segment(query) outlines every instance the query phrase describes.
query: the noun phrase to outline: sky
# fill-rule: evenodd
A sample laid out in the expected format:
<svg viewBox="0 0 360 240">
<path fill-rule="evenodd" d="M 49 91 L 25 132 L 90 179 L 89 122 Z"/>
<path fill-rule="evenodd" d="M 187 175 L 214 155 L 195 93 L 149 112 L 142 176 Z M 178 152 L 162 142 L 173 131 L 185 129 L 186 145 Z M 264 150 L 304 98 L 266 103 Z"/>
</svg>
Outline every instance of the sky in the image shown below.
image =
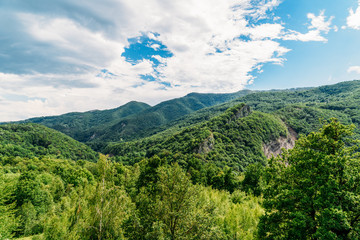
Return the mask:
<svg viewBox="0 0 360 240">
<path fill-rule="evenodd" d="M 140 101 L 153 105 L 165 100 L 183 96 L 191 92 L 212 93 L 235 92 L 246 88 L 257 90 L 318 86 L 356 79 L 360 79 L 360 0 L 160 0 L 0 0 L 0 121 L 12 121 L 41 116 L 58 115 L 63 113 L 115 108 L 130 101 Z"/>
</svg>

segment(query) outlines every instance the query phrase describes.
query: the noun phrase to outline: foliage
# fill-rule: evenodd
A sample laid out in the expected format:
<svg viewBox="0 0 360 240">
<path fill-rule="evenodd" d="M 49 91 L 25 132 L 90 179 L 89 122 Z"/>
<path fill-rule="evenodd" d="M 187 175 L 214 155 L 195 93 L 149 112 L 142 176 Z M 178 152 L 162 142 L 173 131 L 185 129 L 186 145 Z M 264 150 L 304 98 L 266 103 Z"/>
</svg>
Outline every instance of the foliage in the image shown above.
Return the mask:
<svg viewBox="0 0 360 240">
<path fill-rule="evenodd" d="M 91 161 L 96 161 L 97 157 L 97 154 L 84 144 L 80 143 L 66 135 L 38 124 L 7 124 L 5 125 L 0 125 L 0 156 L 15 156 L 32 158 L 33 157 L 39 157 L 49 155 L 59 158 L 65 158 L 75 160 L 79 160 L 81 159 Z"/>
<path fill-rule="evenodd" d="M 28 123 L 38 123 L 62 132 L 79 141 L 88 141 L 94 134 L 98 128 L 102 128 L 105 126 L 110 126 L 115 123 L 120 119 L 124 118 L 131 115 L 139 113 L 151 107 L 147 104 L 133 101 L 126 104 L 117 108 L 108 110 L 98 110 L 90 111 L 82 113 L 76 113 L 78 112 L 64 114 L 59 116 L 43 117 L 34 118 L 22 121 Z"/>
<path fill-rule="evenodd" d="M 357 80 L 319 88 L 253 92 L 247 90 L 232 94 L 190 94 L 186 97 L 165 102 L 153 107 L 134 102 L 117 109 L 65 115 L 32 120 L 48 124 L 84 141 L 94 140 L 87 143 L 110 154 L 109 158 L 96 153 L 86 146 L 64 135 L 37 124 L 8 124 L 0 126 L 0 239 L 31 236 L 35 239 L 255 239 L 256 230 L 259 239 L 359 239 L 360 226 L 359 189 L 360 173 L 359 150 L 352 140 L 359 139 L 359 131 L 333 120 L 326 123 L 319 133 L 310 133 L 323 124 L 317 120 L 338 117 L 339 122 L 359 124 L 360 85 Z M 271 160 L 268 166 L 262 147 L 288 135 L 288 130 L 309 136 L 301 136 L 294 148 Z M 104 148 L 108 142 L 117 141 Z"/>
<path fill-rule="evenodd" d="M 132 164 L 146 157 L 150 157 L 156 155 L 166 155 L 168 162 L 177 162 L 185 168 L 189 168 L 190 162 L 195 158 L 201 158 L 204 166 L 205 162 L 210 162 L 221 168 L 228 166 L 238 171 L 242 171 L 248 164 L 259 162 L 265 163 L 265 157 L 262 150 L 263 144 L 279 137 L 287 135 L 287 129 L 280 119 L 272 115 L 258 112 L 250 113 L 244 104 L 240 104 L 229 109 L 223 114 L 199 125 L 185 129 L 167 138 L 160 138 L 154 137 L 132 142 L 128 142 L 109 145 L 106 150 L 106 153 L 117 155 L 116 160 L 120 161 L 126 164 Z"/>
<path fill-rule="evenodd" d="M 2 173 L 2 169 L 0 167 L 0 240 L 10 239 L 13 235 L 14 232 L 17 228 L 18 224 L 18 220 L 15 215 L 15 204 L 12 200 L 11 197 L 11 193 L 13 190 L 14 186 L 12 185 L 13 175 L 9 175 L 7 176 Z"/>
<path fill-rule="evenodd" d="M 312 132 L 307 137 L 303 136 L 298 140 L 294 148 L 285 153 L 280 157 L 271 159 L 269 166 L 266 170 L 265 178 L 268 184 L 264 194 L 265 198 L 264 205 L 266 212 L 262 218 L 259 227 L 259 235 L 261 239 L 359 239 L 360 235 L 359 220 L 360 213 L 359 209 L 360 191 L 360 164 L 357 144 L 353 145 L 348 141 L 353 129 L 353 125 L 347 126 L 340 124 L 335 118 L 322 127 L 319 132 Z"/>
<path fill-rule="evenodd" d="M 153 129 L 168 123 L 183 116 L 203 108 L 226 102 L 244 95 L 250 93 L 249 89 L 238 92 L 229 94 L 205 94 L 191 93 L 184 97 L 167 101 L 152 107 L 144 103 L 134 102 L 130 102 L 124 105 L 114 109 L 99 111 L 91 111 L 83 113 L 70 113 L 58 116 L 35 118 L 29 119 L 24 122 L 38 123 L 62 132 L 81 142 L 86 142 L 96 150 L 100 149 L 104 146 L 104 142 L 117 141 L 124 139 L 129 140 L 153 134 Z"/>
</svg>

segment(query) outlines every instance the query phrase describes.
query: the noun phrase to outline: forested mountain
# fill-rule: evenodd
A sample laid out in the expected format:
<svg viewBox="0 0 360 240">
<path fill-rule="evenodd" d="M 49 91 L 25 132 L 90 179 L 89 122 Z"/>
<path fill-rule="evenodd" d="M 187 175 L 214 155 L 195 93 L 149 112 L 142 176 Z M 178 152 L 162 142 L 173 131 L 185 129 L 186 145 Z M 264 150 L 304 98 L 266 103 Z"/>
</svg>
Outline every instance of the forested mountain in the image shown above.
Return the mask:
<svg viewBox="0 0 360 240">
<path fill-rule="evenodd" d="M 263 163 L 265 159 L 283 147 L 291 147 L 298 134 L 306 134 L 317 129 L 321 126 L 320 119 L 329 119 L 334 117 L 347 124 L 354 123 L 358 126 L 360 109 L 360 81 L 353 81 L 311 89 L 292 91 L 288 90 L 280 91 L 259 92 L 250 94 L 227 103 L 203 109 L 166 124 L 156 129 L 158 133 L 146 138 L 130 141 L 125 141 L 110 143 L 103 151 L 114 156 L 117 160 L 127 164 L 133 164 L 146 157 L 167 153 L 169 160 L 177 162 L 181 161 L 186 168 L 195 156 L 203 162 L 210 162 L 220 167 L 228 166 L 241 171 L 249 164 L 256 162 Z M 244 110 L 248 113 L 235 119 L 236 112 Z M 355 137 L 359 137 L 359 130 L 355 130 Z M 255 110 L 250 115 L 250 109 Z M 177 159 L 172 159 L 175 153 Z"/>
<path fill-rule="evenodd" d="M 359 153 L 360 81 L 353 81 L 311 89 L 254 92 L 246 91 L 232 95 L 190 94 L 186 97 L 165 102 L 153 107 L 140 103 L 133 102 L 118 109 L 83 113 L 74 113 L 56 117 L 38 118 L 37 121 L 64 127 L 68 132 L 77 127 L 80 131 L 76 134 L 100 134 L 89 142 L 100 148 L 107 156 L 95 152 L 85 145 L 55 130 L 33 123 L 9 124 L 0 125 L 0 239 L 77 239 L 238 239 L 360 239 L 360 160 Z M 279 154 L 281 147 L 291 148 L 276 157 L 268 159 L 272 153 Z M 128 134 L 130 140 L 123 138 L 123 134 Z"/>
<path fill-rule="evenodd" d="M 249 164 L 259 162 L 264 164 L 266 159 L 263 150 L 263 145 L 281 137 L 287 137 L 289 134 L 286 126 L 279 117 L 269 114 L 258 112 L 251 112 L 250 108 L 244 104 L 239 104 L 227 110 L 222 114 L 207 121 L 205 121 L 195 126 L 189 127 L 181 131 L 165 137 L 158 135 L 130 142 L 124 142 L 111 144 L 105 149 L 105 153 L 114 155 L 117 160 L 131 165 L 146 157 L 151 157 L 155 155 L 161 156 L 166 155 L 169 162 L 179 162 L 184 168 L 189 168 L 195 158 L 203 164 L 210 163 L 222 168 L 226 166 L 242 171 Z"/>
<path fill-rule="evenodd" d="M 0 125 L 0 156 L 14 156 L 31 158 L 36 157 L 51 156 L 57 158 L 61 158 L 75 160 L 86 160 L 95 162 L 99 155 L 89 147 L 84 144 L 79 142 L 64 134 L 54 130 L 38 124 L 26 123 L 28 124 L 10 124 Z"/>
<path fill-rule="evenodd" d="M 117 108 L 108 110 L 98 110 L 90 111 L 82 113 L 77 112 L 64 114 L 65 115 L 44 117 L 32 118 L 22 122 L 29 122 L 41 124 L 59 131 L 64 133 L 79 141 L 87 142 L 91 137 L 91 132 L 100 126 L 104 127 L 106 126 L 110 126 L 118 121 L 118 120 L 133 114 L 135 114 L 140 112 L 151 107 L 147 104 L 133 101 L 126 104 Z"/>
<path fill-rule="evenodd" d="M 351 81 L 347 82 L 342 82 L 334 85 L 324 86 L 316 88 L 306 89 L 276 90 L 255 92 L 228 102 L 211 107 L 205 108 L 168 123 L 153 130 L 154 133 L 158 133 L 167 136 L 183 128 L 209 120 L 213 117 L 218 116 L 223 113 L 229 108 L 239 104 L 244 103 L 249 106 L 253 110 L 276 115 L 282 119 L 286 124 L 292 128 L 299 134 L 303 133 L 306 134 L 317 129 L 321 126 L 319 118 L 327 119 L 334 117 L 338 118 L 345 123 L 354 123 L 358 126 L 360 119 L 360 81 Z"/>
<path fill-rule="evenodd" d="M 82 113 L 71 113 L 58 116 L 34 118 L 26 120 L 25 122 L 39 123 L 62 132 L 81 142 L 100 142 L 117 141 L 123 139 L 132 139 L 147 136 L 152 133 L 154 128 L 158 127 L 178 118 L 203 108 L 226 102 L 253 92 L 249 90 L 244 90 L 235 93 L 225 94 L 210 94 L 190 93 L 184 97 L 166 101 L 152 107 L 146 104 L 137 102 L 131 102 L 115 109 L 100 111 L 93 111 Z"/>
</svg>

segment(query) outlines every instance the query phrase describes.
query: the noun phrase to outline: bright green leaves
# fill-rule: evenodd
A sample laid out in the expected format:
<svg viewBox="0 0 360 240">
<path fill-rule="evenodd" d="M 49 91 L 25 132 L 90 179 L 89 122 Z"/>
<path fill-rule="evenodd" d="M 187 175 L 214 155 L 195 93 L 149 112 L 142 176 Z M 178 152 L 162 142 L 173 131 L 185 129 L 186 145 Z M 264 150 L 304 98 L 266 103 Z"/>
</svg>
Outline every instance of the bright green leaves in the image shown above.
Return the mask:
<svg viewBox="0 0 360 240">
<path fill-rule="evenodd" d="M 280 157 L 271 159 L 265 173 L 265 178 L 268 184 L 265 194 L 264 206 L 267 213 L 262 217 L 259 227 L 259 238 L 264 239 L 357 239 L 352 236 L 358 236 L 359 232 L 355 230 L 359 223 L 359 196 L 360 192 L 357 186 L 359 182 L 359 172 L 360 166 L 353 163 L 360 162 L 353 146 L 348 147 L 348 137 L 352 135 L 353 126 L 345 126 L 339 123 L 336 119 L 326 122 L 320 132 L 310 133 L 307 137 L 303 136 L 298 140 L 294 148 L 286 152 Z"/>
</svg>

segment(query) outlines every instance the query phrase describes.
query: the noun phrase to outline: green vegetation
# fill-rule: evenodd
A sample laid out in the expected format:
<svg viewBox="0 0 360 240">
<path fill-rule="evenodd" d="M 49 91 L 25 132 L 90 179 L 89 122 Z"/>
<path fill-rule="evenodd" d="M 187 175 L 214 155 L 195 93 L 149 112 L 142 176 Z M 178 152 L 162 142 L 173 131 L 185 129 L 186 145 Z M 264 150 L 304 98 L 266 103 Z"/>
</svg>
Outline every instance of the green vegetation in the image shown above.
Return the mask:
<svg viewBox="0 0 360 240">
<path fill-rule="evenodd" d="M 228 168 L 222 168 L 226 185 L 233 184 L 231 189 L 224 187 L 220 191 L 216 181 L 210 184 L 194 183 L 195 175 L 195 168 L 185 168 L 178 163 L 169 161 L 170 153 L 149 157 L 131 166 L 125 166 L 120 163 L 111 161 L 102 154 L 96 163 L 81 160 L 77 161 L 56 159 L 49 156 L 26 158 L 2 155 L 0 163 L 0 212 L 0 239 L 16 237 L 36 239 L 250 239 L 358 239 L 360 232 L 359 216 L 360 182 L 360 160 L 358 141 L 349 138 L 353 130 L 353 125 L 342 125 L 335 119 L 326 123 L 320 131 L 301 136 L 294 148 L 285 152 L 279 157 L 270 159 L 266 166 L 259 163 L 249 165 L 244 175 L 235 177 Z M 220 120 L 237 121 L 251 116 L 253 114 L 235 120 L 233 116 L 238 116 L 239 109 L 235 107 L 226 112 Z M 220 171 L 212 178 L 221 181 Z"/>
<path fill-rule="evenodd" d="M 131 139 L 148 136 L 154 133 L 154 129 L 200 109 L 229 101 L 245 95 L 252 92 L 249 90 L 244 90 L 236 93 L 226 94 L 205 94 L 191 93 L 184 97 L 163 102 L 153 107 L 151 107 L 145 103 L 131 102 L 115 109 L 100 111 L 91 111 L 83 113 L 70 113 L 58 116 L 34 118 L 26 120 L 26 122 L 38 123 L 62 132 L 81 142 L 85 142 L 92 146 L 96 151 L 105 146 L 105 143 L 111 141 L 118 141 L 122 139 Z"/>
<path fill-rule="evenodd" d="M 56 159 L 47 157 L 30 159 L 17 157 L 3 157 L 0 163 L 1 195 L 0 209 L 2 214 L 0 218 L 0 239 L 6 239 L 12 236 L 20 237 L 33 236 L 33 239 L 200 239 L 253 239 L 259 219 L 263 212 L 261 205 L 261 198 L 250 196 L 239 190 L 233 192 L 221 191 L 199 185 L 194 185 L 188 176 L 178 164 L 168 164 L 162 159 L 155 157 L 135 165 L 126 167 L 118 163 L 108 161 L 105 156 L 101 156 L 97 163 Z"/>
<path fill-rule="evenodd" d="M 168 156 L 170 162 L 175 161 L 185 166 L 188 164 L 179 160 L 186 159 L 198 158 L 205 162 L 210 162 L 220 167 L 230 166 L 237 170 L 241 170 L 249 164 L 257 162 L 265 163 L 265 157 L 262 148 L 262 144 L 278 138 L 278 137 L 287 135 L 287 129 L 280 119 L 272 115 L 258 112 L 251 113 L 249 108 L 245 104 L 241 104 L 229 109 L 221 115 L 203 123 L 186 129 L 166 138 L 156 136 L 132 142 L 126 142 L 109 145 L 105 151 L 108 154 L 117 155 L 116 160 L 128 164 L 133 164 L 145 157 L 164 154 Z"/>
<path fill-rule="evenodd" d="M 91 161 L 96 161 L 98 157 L 98 154 L 85 145 L 61 133 L 38 124 L 8 124 L 4 125 L 0 125 L 0 156 L 6 156 L 10 157 L 14 156 L 31 158 L 36 157 L 51 155 L 56 158 L 62 158 L 76 160 L 85 159 Z"/>
<path fill-rule="evenodd" d="M 61 133 L 33 123 L 0 125 L 0 239 L 225 239 L 360 239 L 360 184 L 359 125 L 360 81 L 353 81 L 311 89 L 259 92 L 242 92 L 245 96 L 216 106 L 212 105 L 232 98 L 236 95 L 191 94 L 183 98 L 163 103 L 151 108 L 134 102 L 135 112 L 111 110 L 107 112 L 87 113 L 88 119 L 82 122 L 81 113 L 65 120 L 77 124 L 80 132 L 88 134 L 95 129 L 99 135 L 93 139 L 92 146 L 101 148 L 108 156 L 96 153 L 87 146 Z M 285 143 L 292 147 L 294 137 L 298 138 L 294 148 L 268 160 L 264 154 L 264 150 Z M 127 140 L 118 141 L 124 134 L 128 135 Z M 67 132 L 77 126 L 72 125 Z"/>
<path fill-rule="evenodd" d="M 264 192 L 266 213 L 261 219 L 259 227 L 259 238 L 264 239 L 360 239 L 360 233 L 360 201 L 360 160 L 358 150 L 359 146 L 352 141 L 348 142 L 348 138 L 352 133 L 353 126 L 344 126 L 334 119 L 330 123 L 326 123 L 320 131 L 300 138 L 294 148 L 286 152 L 280 157 L 271 159 L 264 175 L 267 186 Z"/>
<path fill-rule="evenodd" d="M 118 108 L 107 110 L 98 110 L 90 111 L 82 113 L 70 113 L 58 116 L 45 117 L 41 117 L 29 119 L 23 122 L 38 123 L 62 132 L 79 141 L 85 142 L 89 140 L 94 135 L 96 131 L 99 127 L 110 126 L 118 121 L 117 120 L 143 111 L 146 109 L 150 108 L 150 106 L 144 103 L 138 102 L 130 102 Z"/>
</svg>

